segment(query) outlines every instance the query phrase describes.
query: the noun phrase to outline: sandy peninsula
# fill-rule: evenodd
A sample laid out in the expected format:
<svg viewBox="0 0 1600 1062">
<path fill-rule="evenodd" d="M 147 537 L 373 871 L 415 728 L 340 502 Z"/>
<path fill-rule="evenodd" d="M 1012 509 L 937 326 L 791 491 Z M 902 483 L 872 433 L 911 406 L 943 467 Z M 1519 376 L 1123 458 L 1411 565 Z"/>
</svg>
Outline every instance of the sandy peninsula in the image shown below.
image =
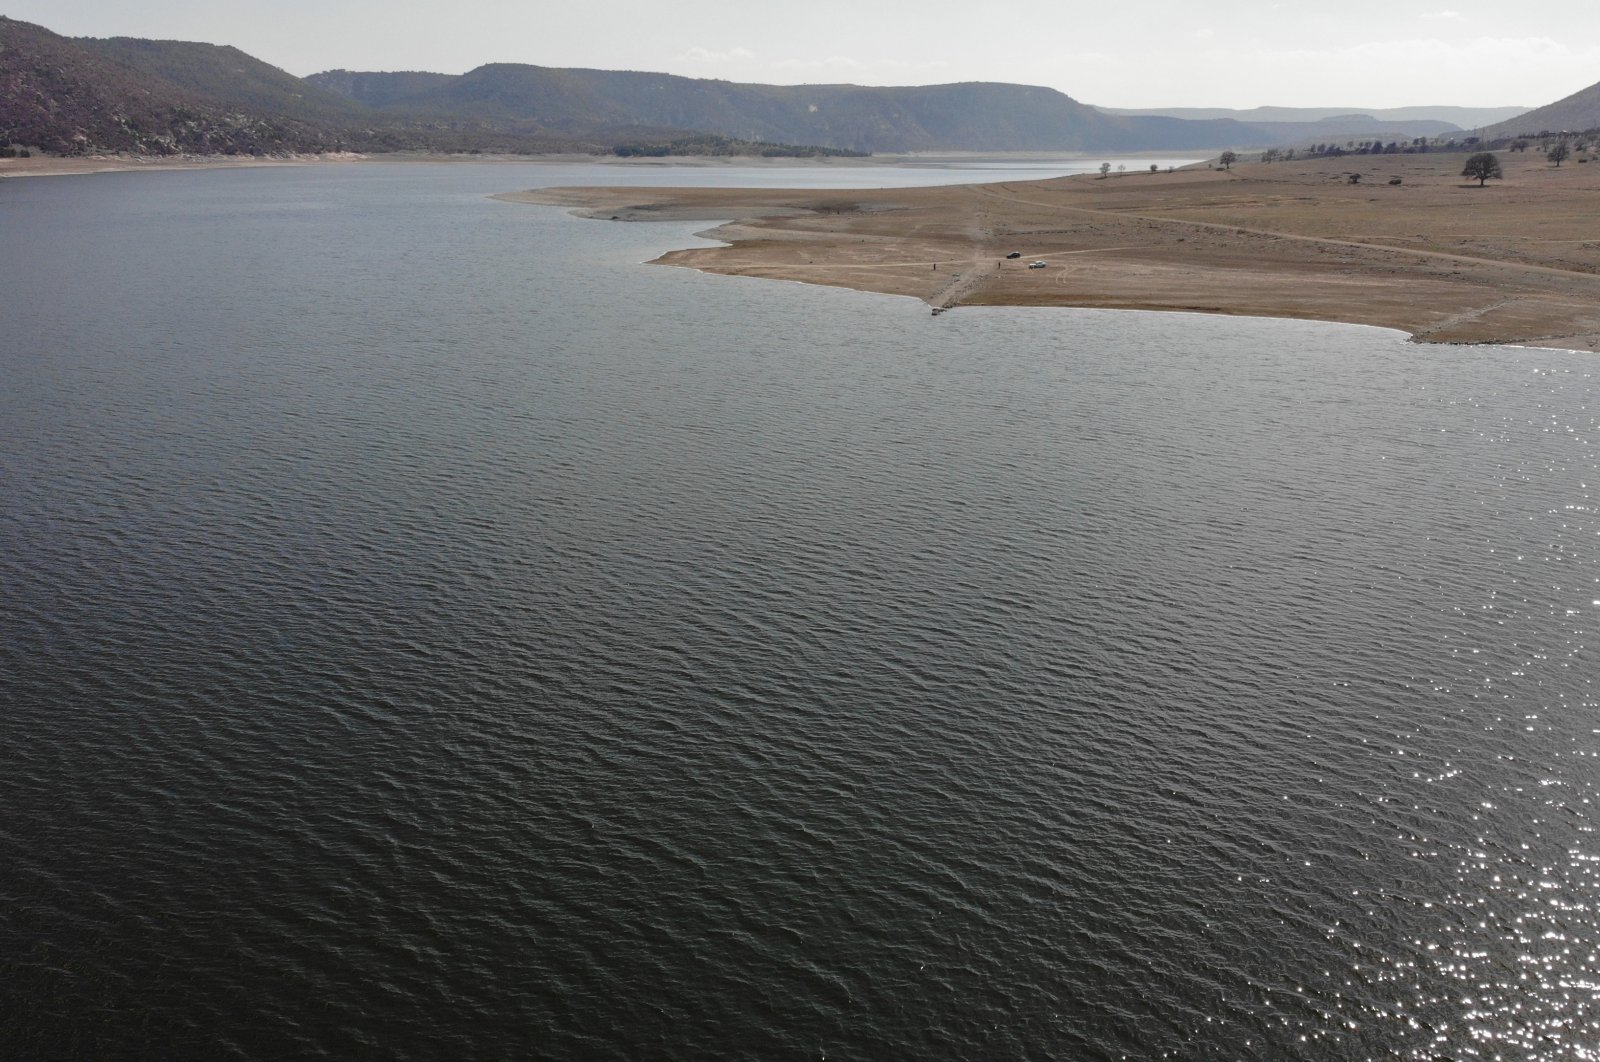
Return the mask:
<svg viewBox="0 0 1600 1062">
<path fill-rule="evenodd" d="M 1356 156 L 1113 175 L 1085 175 L 1031 182 L 862 191 L 681 188 L 560 188 L 508 194 L 505 199 L 567 206 L 591 217 L 619 220 L 718 220 L 726 223 L 702 233 L 728 246 L 672 251 L 657 261 L 723 274 L 800 281 L 918 297 L 939 311 L 960 306 L 1102 307 L 1313 319 L 1400 328 L 1422 342 L 1520 344 L 1600 350 L 1600 163 L 1552 165 L 1536 152 L 1499 155 L 1506 175 L 1484 187 L 1459 175 L 1466 156 L 1458 154 Z"/>
</svg>

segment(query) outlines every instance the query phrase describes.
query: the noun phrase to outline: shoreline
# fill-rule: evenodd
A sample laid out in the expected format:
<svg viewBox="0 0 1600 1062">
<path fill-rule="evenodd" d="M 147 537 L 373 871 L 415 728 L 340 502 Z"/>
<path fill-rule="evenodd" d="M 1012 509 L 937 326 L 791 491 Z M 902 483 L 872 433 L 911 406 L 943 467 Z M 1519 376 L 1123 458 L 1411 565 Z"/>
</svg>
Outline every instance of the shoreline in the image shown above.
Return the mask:
<svg viewBox="0 0 1600 1062">
<path fill-rule="evenodd" d="M 343 164 L 368 160 L 370 156 L 353 153 L 327 153 L 287 156 L 232 156 L 190 155 L 155 156 L 119 155 L 95 155 L 78 157 L 36 156 L 24 159 L 0 159 L 0 178 L 53 177 L 156 170 L 165 171 L 303 166 L 321 164 Z"/>
<path fill-rule="evenodd" d="M 581 216 L 609 220 L 718 221 L 698 236 L 724 245 L 668 251 L 654 261 L 720 274 L 796 281 L 917 297 L 937 313 L 963 306 L 1061 306 L 1330 321 L 1397 329 L 1416 342 L 1514 345 L 1589 352 L 1600 348 L 1600 166 L 1551 166 L 1541 157 L 1501 156 L 1507 177 L 1483 189 L 1459 176 L 1463 155 L 1433 154 L 1312 159 L 1107 177 L 1084 175 L 1039 181 L 891 189 L 551 188 L 497 195 L 503 201 L 562 206 Z"/>
<path fill-rule="evenodd" d="M 914 168 L 998 159 L 1014 162 L 1037 162 L 1106 158 L 1105 153 L 1055 152 L 984 153 L 978 152 L 926 152 L 847 157 L 809 156 L 627 156 L 566 153 L 534 155 L 442 153 L 407 151 L 378 153 L 335 152 L 263 157 L 207 155 L 142 156 L 138 155 L 36 156 L 26 159 L 0 159 L 0 178 L 166 170 L 220 169 L 362 163 L 386 164 L 417 163 L 554 165 L 586 164 L 636 169 L 717 168 L 773 168 L 816 167 L 854 169 Z M 1170 158 L 1172 152 L 1130 152 L 1117 157 L 1133 160 Z"/>
</svg>

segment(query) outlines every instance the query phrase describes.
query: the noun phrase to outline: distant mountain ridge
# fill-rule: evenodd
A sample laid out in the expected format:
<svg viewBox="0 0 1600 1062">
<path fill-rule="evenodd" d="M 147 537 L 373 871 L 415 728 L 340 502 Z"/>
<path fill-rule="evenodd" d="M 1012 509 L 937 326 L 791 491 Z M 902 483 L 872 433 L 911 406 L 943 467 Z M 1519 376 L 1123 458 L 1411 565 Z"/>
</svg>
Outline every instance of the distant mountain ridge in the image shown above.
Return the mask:
<svg viewBox="0 0 1600 1062">
<path fill-rule="evenodd" d="M 1509 137 L 1546 132 L 1584 132 L 1600 128 L 1600 82 L 1555 102 L 1507 120 L 1485 127 L 1479 134 L 1487 138 Z"/>
<path fill-rule="evenodd" d="M 158 78 L 196 97 L 215 99 L 231 107 L 254 112 L 289 115 L 301 121 L 346 122 L 360 117 L 364 110 L 339 93 L 323 89 L 232 47 L 200 43 L 117 37 L 105 39 L 81 38 L 73 42 L 95 55 L 151 77 Z"/>
<path fill-rule="evenodd" d="M 443 152 L 606 153 L 622 148 L 650 153 L 658 144 L 685 144 L 699 153 L 818 153 L 774 144 L 745 144 L 701 135 L 698 129 L 571 120 L 554 129 L 535 121 L 508 124 L 469 114 L 383 113 L 350 95 L 296 77 L 232 47 L 193 42 L 62 37 L 42 27 L 0 16 L 0 148 L 13 144 L 65 155 L 114 152 L 141 154 L 282 154 L 302 152 L 426 150 Z M 444 75 L 417 75 L 411 85 Z"/>
<path fill-rule="evenodd" d="M 1212 152 L 1359 138 L 1393 140 L 1454 133 L 1458 125 L 1414 115 L 1448 108 L 1406 108 L 1403 120 L 1357 114 L 1326 114 L 1308 121 L 1242 121 L 1227 115 L 1281 117 L 1315 110 L 1262 107 L 1246 113 L 1188 108 L 1183 115 L 1124 113 L 1086 105 L 1053 88 L 988 82 L 902 87 L 744 84 L 655 73 L 491 64 L 460 74 L 333 70 L 300 79 L 232 47 L 190 42 L 62 37 L 44 28 L 0 16 L 0 148 L 15 145 L 71 155 L 99 152 L 214 154 L 416 150 L 456 152 L 659 154 L 677 145 L 703 153 L 800 154 L 859 152 L 974 151 Z M 1587 128 L 1600 125 L 1600 85 L 1499 127 Z"/>
<path fill-rule="evenodd" d="M 1513 106 L 1481 108 L 1441 105 L 1388 108 L 1336 107 L 1291 107 L 1263 106 L 1246 109 L 1182 107 L 1138 109 L 1099 107 L 1103 112 L 1124 115 L 1156 115 L 1196 120 L 1226 118 L 1246 123 L 1308 123 L 1359 115 L 1381 122 L 1434 122 L 1448 124 L 1460 129 L 1470 129 L 1510 119 L 1531 109 Z"/>
<path fill-rule="evenodd" d="M 311 75 L 307 81 L 386 111 L 474 117 L 509 124 L 538 121 L 557 128 L 578 120 L 635 121 L 692 128 L 748 139 L 820 144 L 869 152 L 1058 150 L 1062 151 L 1207 150 L 1287 144 L 1320 136 L 1416 137 L 1460 131 L 1456 124 L 1415 118 L 1396 122 L 1355 114 L 1330 122 L 1244 122 L 1231 118 L 1126 114 L 1086 105 L 1047 87 L 981 82 L 909 87 L 838 85 L 779 86 L 696 79 L 668 74 L 490 64 L 459 75 L 334 71 Z"/>
<path fill-rule="evenodd" d="M 393 113 L 465 116 L 516 126 L 534 121 L 556 129 L 581 121 L 636 122 L 702 130 L 728 136 L 879 152 L 938 150 L 994 151 L 1211 149 L 1251 141 L 1254 132 L 1236 123 L 1108 116 L 1051 88 L 982 82 L 912 87 L 869 87 L 850 85 L 776 86 L 696 79 L 667 74 L 489 64 L 460 75 L 334 71 L 311 75 L 306 81 Z"/>
</svg>

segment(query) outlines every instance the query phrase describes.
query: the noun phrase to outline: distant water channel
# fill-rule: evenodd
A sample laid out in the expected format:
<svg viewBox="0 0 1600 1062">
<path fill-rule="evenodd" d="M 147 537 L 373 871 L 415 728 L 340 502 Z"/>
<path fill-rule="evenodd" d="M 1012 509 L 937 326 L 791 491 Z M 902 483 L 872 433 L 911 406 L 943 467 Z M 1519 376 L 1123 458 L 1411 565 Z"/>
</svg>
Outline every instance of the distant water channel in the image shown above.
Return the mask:
<svg viewBox="0 0 1600 1062">
<path fill-rule="evenodd" d="M 607 224 L 485 197 L 542 183 L 889 183 L 972 180 L 976 171 L 372 165 L 0 181 L 0 854 L 0 1055 L 10 1058 L 774 1059 L 1597 1058 L 1600 744 L 1594 629 L 1600 604 L 1600 395 L 1594 357 L 1546 350 L 1414 347 L 1392 332 L 1304 323 L 1091 311 L 961 310 L 935 319 L 916 301 L 639 265 L 704 226 Z"/>
</svg>

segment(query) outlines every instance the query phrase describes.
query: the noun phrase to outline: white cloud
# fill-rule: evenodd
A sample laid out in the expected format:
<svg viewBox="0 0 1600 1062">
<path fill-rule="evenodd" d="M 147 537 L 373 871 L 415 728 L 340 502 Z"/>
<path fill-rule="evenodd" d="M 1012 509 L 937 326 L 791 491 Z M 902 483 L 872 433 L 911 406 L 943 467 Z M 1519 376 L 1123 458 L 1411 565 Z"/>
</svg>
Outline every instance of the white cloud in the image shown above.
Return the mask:
<svg viewBox="0 0 1600 1062">
<path fill-rule="evenodd" d="M 1460 12 L 1446 9 L 1422 14 L 1420 18 L 1427 20 L 1450 20 L 1459 19 L 1463 17 Z"/>
</svg>

